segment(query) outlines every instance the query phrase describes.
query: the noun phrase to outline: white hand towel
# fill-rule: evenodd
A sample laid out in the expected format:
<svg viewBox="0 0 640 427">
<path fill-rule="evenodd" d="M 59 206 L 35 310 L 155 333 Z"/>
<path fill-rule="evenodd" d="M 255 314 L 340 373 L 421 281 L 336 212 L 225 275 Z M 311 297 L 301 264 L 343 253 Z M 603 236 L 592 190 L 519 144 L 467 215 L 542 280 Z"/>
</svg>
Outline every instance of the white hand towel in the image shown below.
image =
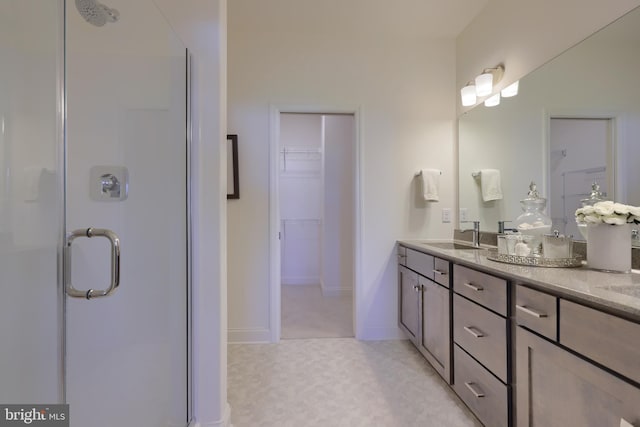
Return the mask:
<svg viewBox="0 0 640 427">
<path fill-rule="evenodd" d="M 486 201 L 499 200 L 503 198 L 501 186 L 500 170 L 495 169 L 481 169 L 481 186 L 483 201 L 488 202 Z"/>
<path fill-rule="evenodd" d="M 439 183 L 441 171 L 436 169 L 421 169 L 421 176 L 423 188 L 423 196 L 425 201 L 439 201 Z"/>
</svg>

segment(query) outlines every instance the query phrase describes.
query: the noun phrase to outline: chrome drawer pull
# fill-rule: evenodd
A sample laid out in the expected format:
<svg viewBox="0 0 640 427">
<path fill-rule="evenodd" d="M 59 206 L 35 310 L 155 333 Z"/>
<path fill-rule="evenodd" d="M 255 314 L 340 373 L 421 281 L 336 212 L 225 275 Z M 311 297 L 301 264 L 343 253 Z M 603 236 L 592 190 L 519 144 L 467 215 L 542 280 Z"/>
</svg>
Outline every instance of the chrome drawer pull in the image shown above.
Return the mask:
<svg viewBox="0 0 640 427">
<path fill-rule="evenodd" d="M 474 285 L 471 283 L 464 282 L 463 285 L 475 291 L 479 292 L 484 290 L 482 287 Z"/>
<path fill-rule="evenodd" d="M 538 318 L 543 318 L 547 317 L 547 314 L 545 313 L 538 312 L 532 309 L 525 306 L 516 304 L 516 309 L 517 309 L 525 313 L 535 317 Z"/>
<path fill-rule="evenodd" d="M 414 289 L 416 292 L 420 292 L 421 291 L 421 287 L 420 285 L 416 285 L 415 284 Z"/>
<path fill-rule="evenodd" d="M 470 327 L 466 326 L 462 328 L 476 338 L 484 337 L 485 335 L 478 329 L 474 327 Z"/>
<path fill-rule="evenodd" d="M 471 391 L 476 398 L 481 398 L 485 396 L 484 393 L 478 391 L 474 388 L 475 384 L 476 383 L 470 382 L 464 382 L 465 386 Z"/>
<path fill-rule="evenodd" d="M 447 273 L 439 270 L 435 270 L 434 268 L 434 273 L 438 275 L 447 275 Z"/>
</svg>

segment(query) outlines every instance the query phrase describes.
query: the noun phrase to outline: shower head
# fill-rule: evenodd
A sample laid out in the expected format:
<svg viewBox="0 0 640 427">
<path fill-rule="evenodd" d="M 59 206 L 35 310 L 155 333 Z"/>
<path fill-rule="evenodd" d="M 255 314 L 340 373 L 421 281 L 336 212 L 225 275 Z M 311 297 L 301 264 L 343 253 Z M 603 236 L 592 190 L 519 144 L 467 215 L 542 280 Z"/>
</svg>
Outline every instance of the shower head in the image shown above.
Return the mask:
<svg viewBox="0 0 640 427">
<path fill-rule="evenodd" d="M 89 23 L 99 27 L 103 26 L 108 22 L 116 22 L 119 18 L 119 12 L 115 9 L 110 8 L 102 4 L 95 0 L 75 0 L 76 7 L 81 16 Z"/>
</svg>

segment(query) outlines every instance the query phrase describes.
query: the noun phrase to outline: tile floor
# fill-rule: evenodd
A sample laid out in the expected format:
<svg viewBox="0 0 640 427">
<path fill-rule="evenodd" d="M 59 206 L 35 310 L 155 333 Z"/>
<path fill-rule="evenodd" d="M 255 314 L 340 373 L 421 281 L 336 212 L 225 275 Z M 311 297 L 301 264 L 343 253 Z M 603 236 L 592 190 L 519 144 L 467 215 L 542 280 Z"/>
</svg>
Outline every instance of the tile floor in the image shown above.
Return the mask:
<svg viewBox="0 0 640 427">
<path fill-rule="evenodd" d="M 288 339 L 276 344 L 230 344 L 228 359 L 228 395 L 234 427 L 339 427 L 343 426 L 390 427 L 480 427 L 481 425 L 408 341 L 384 341 L 372 342 L 358 341 L 352 338 Z"/>
<path fill-rule="evenodd" d="M 281 289 L 282 304 L 281 339 L 304 338 L 345 337 L 353 337 L 352 302 L 352 295 L 330 296 L 323 296 L 319 285 L 283 285 Z"/>
</svg>

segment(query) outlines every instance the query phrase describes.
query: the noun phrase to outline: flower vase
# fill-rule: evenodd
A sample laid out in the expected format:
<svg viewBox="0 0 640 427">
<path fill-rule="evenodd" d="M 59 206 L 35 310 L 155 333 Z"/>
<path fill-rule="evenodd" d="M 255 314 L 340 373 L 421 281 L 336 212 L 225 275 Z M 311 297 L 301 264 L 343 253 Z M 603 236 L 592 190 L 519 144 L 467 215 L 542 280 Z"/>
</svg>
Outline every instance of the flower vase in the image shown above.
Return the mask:
<svg viewBox="0 0 640 427">
<path fill-rule="evenodd" d="M 588 267 L 593 269 L 611 272 L 629 272 L 631 268 L 631 228 L 630 224 L 614 225 L 602 223 L 603 224 L 588 224 L 587 229 L 587 263 Z"/>
</svg>

